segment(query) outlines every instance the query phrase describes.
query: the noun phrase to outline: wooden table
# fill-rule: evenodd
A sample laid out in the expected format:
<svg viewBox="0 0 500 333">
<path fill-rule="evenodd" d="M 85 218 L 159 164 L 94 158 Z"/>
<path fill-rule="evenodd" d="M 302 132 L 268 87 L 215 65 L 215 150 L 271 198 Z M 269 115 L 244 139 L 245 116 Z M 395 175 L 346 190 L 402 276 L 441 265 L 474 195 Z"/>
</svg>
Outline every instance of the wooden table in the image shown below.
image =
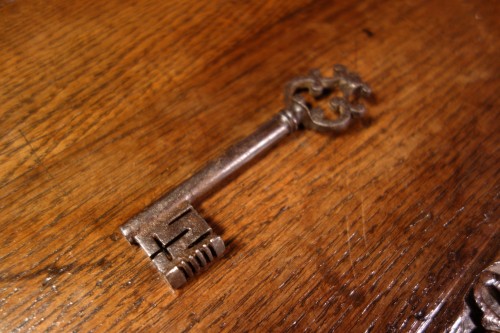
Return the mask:
<svg viewBox="0 0 500 333">
<path fill-rule="evenodd" d="M 462 307 L 463 298 L 476 274 L 499 257 L 499 145 L 500 9 L 497 1 L 267 1 L 253 4 L 234 1 L 1 1 L 0 6 L 0 178 L 1 194 L 0 331 L 221 331 L 365 331 L 442 330 L 451 326 Z M 131 246 L 119 233 L 119 226 L 283 107 L 282 87 L 288 80 L 315 67 L 330 75 L 333 63 L 343 63 L 372 85 L 377 101 L 369 106 L 370 117 L 339 136 L 298 131 L 197 208 L 227 243 L 226 255 L 178 293 L 171 290 L 140 248 Z"/>
</svg>

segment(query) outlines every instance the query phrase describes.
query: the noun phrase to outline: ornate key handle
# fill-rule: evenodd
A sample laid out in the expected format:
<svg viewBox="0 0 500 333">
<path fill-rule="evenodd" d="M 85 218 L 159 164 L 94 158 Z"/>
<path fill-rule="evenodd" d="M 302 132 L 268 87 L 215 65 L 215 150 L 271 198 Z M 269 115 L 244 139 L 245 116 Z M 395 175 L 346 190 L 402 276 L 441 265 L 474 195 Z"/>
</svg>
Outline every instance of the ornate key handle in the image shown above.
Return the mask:
<svg viewBox="0 0 500 333">
<path fill-rule="evenodd" d="M 297 77 L 288 83 L 285 89 L 285 98 L 286 110 L 292 111 L 297 119 L 307 128 L 319 131 L 340 131 L 346 129 L 350 123 L 353 117 L 359 117 L 364 115 L 366 111 L 365 106 L 357 102 L 362 98 L 368 98 L 371 94 L 371 89 L 357 74 L 350 72 L 342 65 L 334 65 L 334 77 L 323 77 L 318 70 L 312 70 L 309 76 L 301 77 Z M 338 119 L 333 120 L 325 117 L 324 110 L 318 107 L 312 108 L 308 105 L 305 99 L 301 94 L 302 91 L 306 91 L 313 97 L 317 99 L 338 91 L 342 92 L 342 97 L 333 97 L 329 102 L 330 108 L 339 115 Z"/>
<path fill-rule="evenodd" d="M 312 71 L 310 76 L 295 78 L 287 86 L 285 92 L 285 109 L 244 139 L 230 147 L 224 154 L 212 161 L 177 187 L 121 226 L 121 231 L 130 243 L 139 245 L 146 253 L 173 288 L 179 288 L 191 278 L 206 268 L 208 264 L 224 253 L 225 246 L 221 237 L 215 234 L 211 228 L 193 207 L 242 167 L 302 125 L 307 128 L 323 131 L 337 131 L 345 129 L 353 117 L 363 115 L 365 109 L 357 100 L 370 94 L 370 89 L 356 74 L 348 72 L 343 66 L 336 65 L 333 78 L 322 77 L 318 71 Z M 308 92 L 316 99 L 324 97 L 330 93 L 341 92 L 341 97 L 332 98 L 329 104 L 333 111 L 339 114 L 338 120 L 327 119 L 320 108 L 311 108 L 301 94 L 304 90 Z"/>
</svg>

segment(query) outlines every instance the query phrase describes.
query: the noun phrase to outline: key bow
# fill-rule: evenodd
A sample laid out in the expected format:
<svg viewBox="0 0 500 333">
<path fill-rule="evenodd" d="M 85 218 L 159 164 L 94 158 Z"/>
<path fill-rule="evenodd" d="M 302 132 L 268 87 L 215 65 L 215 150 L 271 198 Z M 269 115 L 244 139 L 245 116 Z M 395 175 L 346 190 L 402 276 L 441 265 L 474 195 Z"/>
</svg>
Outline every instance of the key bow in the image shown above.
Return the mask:
<svg viewBox="0 0 500 333">
<path fill-rule="evenodd" d="M 345 129 L 350 123 L 352 118 L 356 117 L 363 116 L 366 110 L 363 104 L 359 103 L 360 98 L 368 98 L 371 94 L 371 89 L 366 83 L 362 81 L 358 74 L 348 71 L 344 65 L 334 65 L 334 77 L 323 77 L 318 69 L 311 70 L 310 75 L 295 78 L 286 85 L 285 92 L 285 100 L 286 110 L 291 111 L 304 127 L 319 131 L 340 131 Z M 329 104 L 331 110 L 338 115 L 338 119 L 331 119 L 327 118 L 323 109 L 319 106 L 311 107 L 302 94 L 304 91 L 308 92 L 316 101 L 334 93 L 340 93 L 340 96 L 334 96 L 330 99 Z"/>
</svg>

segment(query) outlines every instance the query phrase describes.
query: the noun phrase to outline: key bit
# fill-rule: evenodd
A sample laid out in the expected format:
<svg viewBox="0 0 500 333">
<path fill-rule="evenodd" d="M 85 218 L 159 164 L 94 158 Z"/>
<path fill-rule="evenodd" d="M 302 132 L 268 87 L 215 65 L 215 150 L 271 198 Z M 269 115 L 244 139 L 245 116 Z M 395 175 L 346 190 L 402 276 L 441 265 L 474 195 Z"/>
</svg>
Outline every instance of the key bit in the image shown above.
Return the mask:
<svg viewBox="0 0 500 333">
<path fill-rule="evenodd" d="M 353 118 L 364 116 L 365 107 L 359 103 L 360 99 L 370 96 L 371 90 L 367 84 L 363 82 L 357 74 L 350 72 L 342 65 L 334 65 L 334 77 L 323 77 L 318 70 L 312 70 L 308 76 L 298 77 L 290 81 L 285 88 L 285 108 L 249 136 L 232 146 L 222 155 L 209 163 L 202 169 L 126 223 L 121 226 L 121 231 L 130 243 L 140 245 L 173 288 L 180 288 L 191 278 L 205 269 L 216 258 L 223 254 L 225 246 L 221 237 L 215 234 L 208 224 L 195 210 L 193 206 L 208 195 L 243 166 L 278 142 L 289 134 L 302 127 L 318 131 L 338 132 L 347 128 Z M 338 115 L 336 119 L 327 118 L 323 109 L 319 107 L 313 107 L 303 94 L 308 94 L 316 101 L 337 94 L 329 100 L 330 109 Z"/>
</svg>

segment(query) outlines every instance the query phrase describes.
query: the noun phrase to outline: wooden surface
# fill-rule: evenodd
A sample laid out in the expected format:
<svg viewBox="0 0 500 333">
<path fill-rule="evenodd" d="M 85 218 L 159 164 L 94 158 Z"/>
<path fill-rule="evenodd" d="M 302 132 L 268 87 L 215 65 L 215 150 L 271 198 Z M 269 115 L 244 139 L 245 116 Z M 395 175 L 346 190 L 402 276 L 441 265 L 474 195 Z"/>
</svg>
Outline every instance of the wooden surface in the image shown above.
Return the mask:
<svg viewBox="0 0 500 333">
<path fill-rule="evenodd" d="M 225 1 L 82 1 L 14 1 L 0 1 L 0 176 L 1 196 L 0 331 L 190 331 L 251 331 L 276 330 L 398 331 L 441 330 L 449 327 L 460 310 L 464 293 L 478 272 L 499 257 L 499 74 L 499 3 L 495 1 L 268 1 L 255 4 Z M 315 66 L 330 75 L 333 63 L 342 63 L 361 74 L 376 92 L 376 102 L 369 106 L 370 118 L 338 136 L 302 131 L 294 134 L 197 208 L 228 244 L 224 257 L 180 292 L 172 292 L 140 248 L 131 246 L 119 233 L 119 226 L 234 142 L 248 134 L 282 107 L 283 83 Z"/>
</svg>

